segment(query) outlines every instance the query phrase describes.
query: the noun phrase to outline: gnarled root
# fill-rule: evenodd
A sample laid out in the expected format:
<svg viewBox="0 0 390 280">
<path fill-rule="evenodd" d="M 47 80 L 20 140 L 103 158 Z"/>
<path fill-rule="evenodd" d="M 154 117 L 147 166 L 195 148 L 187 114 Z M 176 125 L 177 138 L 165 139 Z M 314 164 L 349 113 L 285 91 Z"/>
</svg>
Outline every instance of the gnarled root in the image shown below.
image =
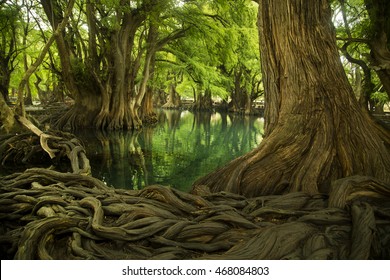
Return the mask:
<svg viewBox="0 0 390 280">
<path fill-rule="evenodd" d="M 390 259 L 390 208 L 385 205 L 372 204 L 362 192 L 353 199 L 348 199 L 342 208 L 328 206 L 328 196 L 298 192 L 281 195 L 273 195 L 250 198 L 226 192 L 211 193 L 198 187 L 199 194 L 191 194 L 158 185 L 150 186 L 140 191 L 115 189 L 92 177 L 35 168 L 21 173 L 0 178 L 0 243 L 2 258 L 31 259 L 255 259 Z M 373 188 L 372 192 L 384 192 Z"/>
<path fill-rule="evenodd" d="M 0 157 L 1 164 L 5 165 L 6 162 L 13 160 L 15 164 L 22 163 L 27 163 L 30 159 L 35 164 L 43 165 L 47 162 L 52 163 L 52 158 L 58 161 L 65 155 L 70 161 L 71 169 L 73 173 L 88 175 L 91 172 L 88 158 L 86 157 L 85 150 L 81 143 L 71 134 L 58 131 L 43 132 L 37 127 L 24 117 L 17 116 L 16 119 L 34 134 L 27 133 L 16 135 L 8 135 L 2 137 L 2 142 L 0 145 L 1 156 Z M 49 160 L 45 155 L 45 154 L 49 156 Z"/>
</svg>

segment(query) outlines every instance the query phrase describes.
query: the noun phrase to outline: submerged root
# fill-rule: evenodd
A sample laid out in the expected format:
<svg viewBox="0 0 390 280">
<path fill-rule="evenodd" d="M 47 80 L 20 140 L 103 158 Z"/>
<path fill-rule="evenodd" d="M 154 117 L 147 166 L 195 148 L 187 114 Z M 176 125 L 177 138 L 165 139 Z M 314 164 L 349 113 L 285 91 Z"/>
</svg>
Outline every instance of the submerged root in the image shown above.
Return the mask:
<svg viewBox="0 0 390 280">
<path fill-rule="evenodd" d="M 390 259 L 390 206 L 382 200 L 384 192 L 382 188 L 371 187 L 371 193 L 378 192 L 382 197 L 377 201 L 361 193 L 353 199 L 346 199 L 342 207 L 328 207 L 328 197 L 323 195 L 311 195 L 299 192 L 282 195 L 262 196 L 249 199 L 239 195 L 225 192 L 211 193 L 199 187 L 199 194 L 191 194 L 158 185 L 150 186 L 140 191 L 109 188 L 100 180 L 87 176 L 36 168 L 0 178 L 0 243 L 2 259 Z"/>
</svg>

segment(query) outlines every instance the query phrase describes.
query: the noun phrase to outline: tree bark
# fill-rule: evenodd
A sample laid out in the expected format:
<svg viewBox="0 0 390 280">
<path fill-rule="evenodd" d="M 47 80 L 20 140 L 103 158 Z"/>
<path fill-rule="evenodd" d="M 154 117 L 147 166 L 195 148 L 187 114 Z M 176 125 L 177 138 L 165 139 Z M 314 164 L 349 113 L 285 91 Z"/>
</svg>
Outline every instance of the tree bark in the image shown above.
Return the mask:
<svg viewBox="0 0 390 280">
<path fill-rule="evenodd" d="M 207 185 L 214 191 L 224 190 L 251 196 L 300 191 L 311 193 L 328 192 L 332 181 L 337 179 L 354 175 L 372 176 L 390 183 L 390 172 L 389 133 L 381 130 L 359 106 L 340 61 L 331 20 L 331 11 L 327 0 L 310 1 L 288 0 L 265 0 L 259 2 L 259 32 L 262 69 L 264 80 L 266 108 L 265 113 L 265 138 L 258 148 L 230 163 L 226 166 L 198 180 L 194 185 Z"/>
<path fill-rule="evenodd" d="M 77 30 L 72 36 L 60 34 L 56 40 L 61 61 L 63 79 L 68 90 L 75 101 L 71 110 L 61 117 L 57 123 L 57 127 L 62 128 L 66 126 L 72 129 L 87 127 L 94 127 L 98 129 L 109 130 L 136 129 L 142 127 L 142 118 L 153 118 L 151 98 L 147 93 L 148 84 L 153 70 L 155 53 L 159 50 L 168 42 L 183 36 L 185 29 L 175 30 L 164 38 L 160 38 L 158 21 L 152 15 L 158 17 L 161 10 L 156 5 L 158 1 L 149 1 L 135 8 L 128 2 L 121 1 L 114 5 L 112 11 L 106 4 L 90 0 L 86 2 L 85 10 L 89 33 L 87 46 L 79 46 L 83 40 Z M 58 1 L 40 0 L 54 29 L 63 16 Z M 100 18 L 112 13 L 113 17 L 110 24 L 99 23 Z M 73 41 L 66 40 L 67 37 L 76 37 Z M 142 30 L 149 25 L 149 30 Z M 142 111 L 146 108 L 147 112 Z"/>
<path fill-rule="evenodd" d="M 6 102 L 9 102 L 9 91 L 8 93 L 10 82 L 11 72 L 9 68 L 9 60 L 6 56 L 5 58 L 0 55 L 0 92 Z"/>
<path fill-rule="evenodd" d="M 5 21 L 2 25 L 2 33 L 0 47 L 0 91 L 6 103 L 10 102 L 9 95 L 9 87 L 10 83 L 11 75 L 15 67 L 14 62 L 19 53 L 17 46 L 17 30 L 16 25 L 17 19 L 9 21 Z"/>
<path fill-rule="evenodd" d="M 1 93 L 0 96 L 0 132 L 5 131 L 5 133 L 9 133 L 13 127 L 15 122 L 14 119 L 14 113 L 9 107 L 6 102 L 3 95 Z"/>
</svg>

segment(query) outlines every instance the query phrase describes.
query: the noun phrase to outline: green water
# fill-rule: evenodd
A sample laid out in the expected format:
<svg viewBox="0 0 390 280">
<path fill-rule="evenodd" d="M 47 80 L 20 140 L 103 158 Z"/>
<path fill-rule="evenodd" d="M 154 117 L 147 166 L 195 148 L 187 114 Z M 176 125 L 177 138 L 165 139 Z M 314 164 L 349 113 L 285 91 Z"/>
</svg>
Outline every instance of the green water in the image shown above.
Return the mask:
<svg viewBox="0 0 390 280">
<path fill-rule="evenodd" d="M 83 141 L 87 149 L 87 155 L 90 160 L 93 175 L 111 185 L 118 188 L 140 189 L 146 185 L 160 184 L 174 187 L 181 190 L 187 191 L 195 180 L 256 147 L 262 139 L 263 121 L 260 117 L 247 117 L 214 113 L 202 113 L 194 114 L 188 111 L 160 110 L 158 114 L 159 124 L 152 128 L 148 127 L 136 132 L 111 132 L 107 134 L 92 132 L 85 132 L 79 136 Z"/>
</svg>

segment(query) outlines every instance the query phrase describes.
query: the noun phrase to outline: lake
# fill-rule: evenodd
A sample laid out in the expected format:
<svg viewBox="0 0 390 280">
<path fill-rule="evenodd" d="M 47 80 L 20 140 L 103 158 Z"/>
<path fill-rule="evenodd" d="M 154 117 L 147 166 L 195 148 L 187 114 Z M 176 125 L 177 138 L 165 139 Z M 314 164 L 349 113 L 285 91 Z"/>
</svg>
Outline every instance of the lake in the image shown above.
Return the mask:
<svg viewBox="0 0 390 280">
<path fill-rule="evenodd" d="M 87 150 L 87 155 L 90 160 L 93 176 L 102 180 L 107 184 L 117 188 L 140 189 L 147 185 L 160 184 L 173 187 L 187 192 L 195 180 L 222 166 L 231 160 L 244 154 L 259 145 L 262 139 L 263 127 L 263 118 L 256 116 L 245 116 L 206 112 L 194 113 L 188 111 L 170 110 L 158 110 L 157 114 L 159 122 L 155 127 L 144 127 L 141 131 L 113 132 L 104 133 L 93 131 L 86 131 L 76 134 L 83 142 Z"/>
</svg>

